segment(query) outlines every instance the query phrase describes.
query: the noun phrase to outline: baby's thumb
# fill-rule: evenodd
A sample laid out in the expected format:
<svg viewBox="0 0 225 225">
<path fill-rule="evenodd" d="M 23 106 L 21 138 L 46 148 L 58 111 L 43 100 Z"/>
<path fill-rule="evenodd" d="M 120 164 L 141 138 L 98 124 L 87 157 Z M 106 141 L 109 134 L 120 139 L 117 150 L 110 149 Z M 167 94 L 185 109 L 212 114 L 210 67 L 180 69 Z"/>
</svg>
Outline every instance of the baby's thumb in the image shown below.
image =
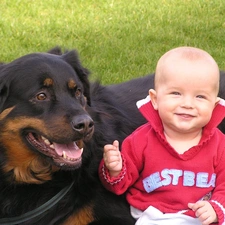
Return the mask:
<svg viewBox="0 0 225 225">
<path fill-rule="evenodd" d="M 188 207 L 191 209 L 193 209 L 194 203 L 188 203 Z"/>
<path fill-rule="evenodd" d="M 114 145 L 118 150 L 119 146 L 119 143 L 116 139 L 113 143 L 113 147 Z"/>
</svg>

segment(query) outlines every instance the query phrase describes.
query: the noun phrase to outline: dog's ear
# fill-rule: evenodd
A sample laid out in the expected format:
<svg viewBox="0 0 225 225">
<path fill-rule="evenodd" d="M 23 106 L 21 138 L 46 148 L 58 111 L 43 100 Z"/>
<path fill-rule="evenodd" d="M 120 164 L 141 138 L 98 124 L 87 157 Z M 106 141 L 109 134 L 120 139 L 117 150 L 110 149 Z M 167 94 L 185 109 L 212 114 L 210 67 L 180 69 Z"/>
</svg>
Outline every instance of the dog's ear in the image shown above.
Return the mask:
<svg viewBox="0 0 225 225">
<path fill-rule="evenodd" d="M 4 108 L 3 107 L 8 95 L 9 91 L 9 82 L 6 76 L 3 75 L 3 71 L 6 65 L 6 64 L 1 62 L 0 65 L 0 113 L 2 112 Z"/>
<path fill-rule="evenodd" d="M 90 89 L 90 83 L 88 78 L 90 73 L 89 70 L 83 67 L 79 59 L 79 57 L 77 51 L 73 50 L 72 51 L 68 51 L 68 52 L 62 55 L 62 57 L 67 63 L 71 65 L 77 74 L 79 78 L 83 84 L 84 90 L 84 94 L 87 99 L 87 103 L 90 107 L 91 106 Z"/>
<path fill-rule="evenodd" d="M 51 49 L 46 53 L 48 53 L 56 55 L 62 55 L 63 53 L 60 47 L 58 46 L 55 47 Z"/>
<path fill-rule="evenodd" d="M 5 81 L 7 80 L 5 79 L 1 76 L 0 77 L 0 114 L 3 111 L 4 107 L 4 105 L 8 96 L 9 90 L 9 82 Z"/>
</svg>

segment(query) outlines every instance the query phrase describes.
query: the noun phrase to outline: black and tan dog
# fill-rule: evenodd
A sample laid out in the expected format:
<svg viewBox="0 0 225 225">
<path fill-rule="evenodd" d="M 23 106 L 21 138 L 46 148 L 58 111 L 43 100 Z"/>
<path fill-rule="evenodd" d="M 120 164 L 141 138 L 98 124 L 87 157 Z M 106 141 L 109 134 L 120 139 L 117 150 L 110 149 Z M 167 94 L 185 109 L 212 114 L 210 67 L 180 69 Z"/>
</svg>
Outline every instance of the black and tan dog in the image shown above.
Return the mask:
<svg viewBox="0 0 225 225">
<path fill-rule="evenodd" d="M 76 51 L 69 51 L 63 55 L 57 48 L 48 53 L 35 53 L 24 56 L 10 63 L 1 65 L 0 70 L 0 196 L 0 225 L 11 225 L 15 224 L 44 225 L 62 224 L 67 225 L 106 224 L 118 225 L 135 224 L 130 216 L 128 207 L 123 197 L 114 195 L 106 191 L 99 182 L 97 171 L 99 161 L 102 156 L 102 147 L 117 137 L 120 141 L 142 122 L 133 122 L 134 118 L 128 116 L 125 110 L 119 108 L 120 104 L 111 92 L 110 88 L 105 87 L 95 84 L 90 85 L 88 79 L 89 72 L 80 64 Z"/>
<path fill-rule="evenodd" d="M 99 162 L 102 156 L 102 149 L 104 145 L 118 138 L 120 142 L 137 127 L 145 122 L 134 105 L 136 101 L 146 96 L 149 88 L 153 87 L 153 76 L 148 76 L 130 81 L 122 84 L 107 86 L 102 86 L 97 83 L 90 84 L 88 78 L 89 72 L 81 64 L 75 51 L 62 52 L 58 47 L 47 53 L 36 53 L 27 55 L 7 64 L 0 65 L 0 212 L 0 225 L 44 225 L 130 225 L 135 223 L 130 215 L 128 206 L 123 196 L 116 196 L 104 189 L 99 181 L 97 171 Z M 225 84 L 224 75 L 222 79 L 221 85 Z M 225 94 L 222 90 L 219 95 L 224 96 Z M 225 129 L 222 123 L 221 130 Z"/>
</svg>

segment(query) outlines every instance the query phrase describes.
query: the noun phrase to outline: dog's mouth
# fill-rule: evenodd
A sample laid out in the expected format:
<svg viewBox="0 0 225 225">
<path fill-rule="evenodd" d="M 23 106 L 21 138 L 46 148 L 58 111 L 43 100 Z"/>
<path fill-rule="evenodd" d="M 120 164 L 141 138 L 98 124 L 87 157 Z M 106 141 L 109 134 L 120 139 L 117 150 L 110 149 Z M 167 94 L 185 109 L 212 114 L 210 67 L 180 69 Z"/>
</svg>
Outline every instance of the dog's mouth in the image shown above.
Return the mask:
<svg viewBox="0 0 225 225">
<path fill-rule="evenodd" d="M 43 136 L 35 133 L 29 132 L 26 136 L 26 138 L 31 145 L 37 150 L 41 153 L 51 158 L 57 166 L 63 167 L 66 168 L 78 168 L 81 164 L 83 149 L 83 141 L 81 140 L 76 141 L 65 144 L 56 143 L 51 141 Z"/>
</svg>

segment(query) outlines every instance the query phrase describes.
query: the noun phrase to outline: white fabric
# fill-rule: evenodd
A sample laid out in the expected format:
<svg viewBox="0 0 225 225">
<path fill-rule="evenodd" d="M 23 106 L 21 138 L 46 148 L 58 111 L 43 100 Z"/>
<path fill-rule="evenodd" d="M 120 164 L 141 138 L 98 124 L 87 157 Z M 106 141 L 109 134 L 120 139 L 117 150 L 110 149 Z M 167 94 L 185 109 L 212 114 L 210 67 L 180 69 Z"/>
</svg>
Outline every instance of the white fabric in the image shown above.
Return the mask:
<svg viewBox="0 0 225 225">
<path fill-rule="evenodd" d="M 188 216 L 181 213 L 167 213 L 165 214 L 163 213 L 159 210 L 151 206 L 149 207 L 143 212 L 131 206 L 131 215 L 137 220 L 135 224 L 136 225 L 201 225 L 201 223 L 199 219 Z"/>
<path fill-rule="evenodd" d="M 144 105 L 151 101 L 149 94 L 145 99 L 142 99 L 136 102 L 137 109 L 138 108 L 139 108 Z"/>
</svg>

